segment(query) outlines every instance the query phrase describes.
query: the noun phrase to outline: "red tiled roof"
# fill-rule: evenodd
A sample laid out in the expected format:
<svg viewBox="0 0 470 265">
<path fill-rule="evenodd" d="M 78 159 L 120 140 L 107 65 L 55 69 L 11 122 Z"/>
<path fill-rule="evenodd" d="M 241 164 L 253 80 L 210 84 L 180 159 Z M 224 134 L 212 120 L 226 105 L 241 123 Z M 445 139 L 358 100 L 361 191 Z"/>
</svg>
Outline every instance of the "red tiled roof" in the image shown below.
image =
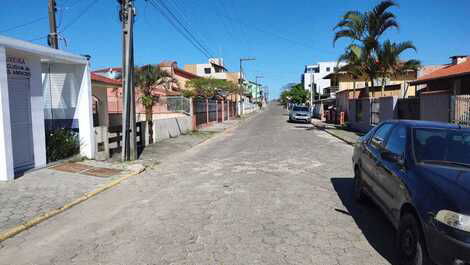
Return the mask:
<svg viewBox="0 0 470 265">
<path fill-rule="evenodd" d="M 175 74 L 189 79 L 201 78 L 201 77 L 197 75 L 192 73 L 176 67 L 175 69 L 174 67 Z"/>
<path fill-rule="evenodd" d="M 422 84 L 432 80 L 443 79 L 465 75 L 470 75 L 470 57 L 467 57 L 466 61 L 459 64 L 451 65 L 444 66 L 443 68 L 433 71 L 432 72 L 417 79 L 416 81 L 410 82 L 410 84 Z"/>
<path fill-rule="evenodd" d="M 92 72 L 91 75 L 91 80 L 94 81 L 103 83 L 108 85 L 117 86 L 121 86 L 122 84 L 123 83 L 119 80 L 112 79 L 96 74 Z"/>
<path fill-rule="evenodd" d="M 114 71 L 117 72 L 121 72 L 122 70 L 122 68 L 120 67 L 110 67 L 108 68 L 99 69 L 92 71 L 95 72 L 101 73 L 106 72 L 110 72 Z"/>
</svg>

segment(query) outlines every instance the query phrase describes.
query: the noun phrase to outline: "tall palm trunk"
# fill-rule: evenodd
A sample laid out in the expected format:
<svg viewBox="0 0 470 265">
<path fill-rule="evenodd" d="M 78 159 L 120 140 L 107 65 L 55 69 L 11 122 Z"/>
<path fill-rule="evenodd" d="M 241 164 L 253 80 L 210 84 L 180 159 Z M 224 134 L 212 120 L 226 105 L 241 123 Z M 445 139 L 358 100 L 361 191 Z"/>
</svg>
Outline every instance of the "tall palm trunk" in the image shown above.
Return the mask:
<svg viewBox="0 0 470 265">
<path fill-rule="evenodd" d="M 384 97 L 385 87 L 386 82 L 385 78 L 382 79 L 381 92 L 381 97 Z"/>
<path fill-rule="evenodd" d="M 148 134 L 149 144 L 152 144 L 153 142 L 153 106 L 146 106 L 145 108 L 145 112 L 146 120 L 148 128 Z"/>
</svg>

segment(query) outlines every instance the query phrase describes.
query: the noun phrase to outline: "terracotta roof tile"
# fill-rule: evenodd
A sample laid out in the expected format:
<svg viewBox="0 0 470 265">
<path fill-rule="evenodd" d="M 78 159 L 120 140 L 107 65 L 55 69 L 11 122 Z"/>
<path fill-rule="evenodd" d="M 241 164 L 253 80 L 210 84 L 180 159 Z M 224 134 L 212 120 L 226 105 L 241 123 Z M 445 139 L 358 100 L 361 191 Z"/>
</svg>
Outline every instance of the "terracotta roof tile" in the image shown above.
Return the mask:
<svg viewBox="0 0 470 265">
<path fill-rule="evenodd" d="M 120 80 L 112 79 L 96 74 L 92 72 L 91 75 L 91 80 L 94 81 L 103 83 L 114 86 L 121 86 L 122 84 L 122 82 Z"/>
<path fill-rule="evenodd" d="M 453 65 L 448 65 L 443 67 L 443 68 L 433 71 L 430 73 L 422 76 L 415 81 L 409 83 L 414 84 L 422 84 L 432 80 L 442 79 L 464 75 L 470 75 L 470 56 L 469 58 L 468 56 L 466 61 L 459 64 Z"/>
</svg>

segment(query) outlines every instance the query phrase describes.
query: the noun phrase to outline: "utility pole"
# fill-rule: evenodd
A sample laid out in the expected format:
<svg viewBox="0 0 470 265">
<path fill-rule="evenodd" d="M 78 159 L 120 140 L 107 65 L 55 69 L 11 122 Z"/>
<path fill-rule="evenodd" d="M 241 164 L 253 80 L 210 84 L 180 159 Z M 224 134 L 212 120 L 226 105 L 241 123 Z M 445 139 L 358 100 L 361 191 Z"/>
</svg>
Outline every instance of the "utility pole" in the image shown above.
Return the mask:
<svg viewBox="0 0 470 265">
<path fill-rule="evenodd" d="M 49 18 L 50 32 L 48 35 L 48 44 L 51 48 L 58 49 L 58 38 L 56 20 L 56 10 L 57 12 L 56 4 L 55 0 L 48 0 L 48 14 Z"/>
<path fill-rule="evenodd" d="M 312 74 L 311 76 L 312 78 L 310 86 L 310 103 L 311 115 L 313 115 L 314 108 L 313 104 L 314 96 L 314 79 Z"/>
<path fill-rule="evenodd" d="M 123 57 L 122 76 L 123 98 L 122 137 L 123 141 L 121 157 L 123 161 L 131 161 L 137 159 L 136 128 L 135 99 L 134 80 L 133 81 L 134 69 L 134 60 L 133 37 L 133 26 L 135 13 L 135 9 L 133 4 L 133 0 L 118 0 L 118 2 L 121 6 L 120 13 L 120 19 L 122 23 L 123 37 Z"/>
<path fill-rule="evenodd" d="M 256 81 L 256 99 L 258 103 L 260 95 L 260 91 L 259 87 L 260 87 L 258 83 L 258 79 L 264 78 L 264 76 L 257 76 L 255 77 Z"/>
<path fill-rule="evenodd" d="M 240 58 L 240 74 L 239 83 L 240 87 L 244 92 L 243 72 L 243 64 L 242 66 L 243 61 L 251 61 L 256 60 L 255 58 L 251 57 L 248 57 L 244 58 Z M 243 114 L 242 111 L 243 111 L 242 106 L 242 93 L 240 93 L 240 113 Z"/>
</svg>

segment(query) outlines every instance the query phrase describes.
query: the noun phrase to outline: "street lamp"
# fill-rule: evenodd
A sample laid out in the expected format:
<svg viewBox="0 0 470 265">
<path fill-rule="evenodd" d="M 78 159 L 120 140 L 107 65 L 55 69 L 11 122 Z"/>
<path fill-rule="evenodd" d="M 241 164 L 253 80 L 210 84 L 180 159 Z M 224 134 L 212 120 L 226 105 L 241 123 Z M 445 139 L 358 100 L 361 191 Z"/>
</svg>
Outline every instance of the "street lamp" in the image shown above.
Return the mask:
<svg viewBox="0 0 470 265">
<path fill-rule="evenodd" d="M 239 81 L 240 89 L 241 87 L 244 92 L 243 75 L 243 64 L 242 66 L 243 61 L 253 61 L 257 59 L 253 57 L 243 57 L 241 58 L 240 59 L 240 76 Z M 240 114 L 243 114 L 241 113 L 243 110 L 241 102 L 242 98 L 242 94 L 240 94 Z"/>
</svg>

